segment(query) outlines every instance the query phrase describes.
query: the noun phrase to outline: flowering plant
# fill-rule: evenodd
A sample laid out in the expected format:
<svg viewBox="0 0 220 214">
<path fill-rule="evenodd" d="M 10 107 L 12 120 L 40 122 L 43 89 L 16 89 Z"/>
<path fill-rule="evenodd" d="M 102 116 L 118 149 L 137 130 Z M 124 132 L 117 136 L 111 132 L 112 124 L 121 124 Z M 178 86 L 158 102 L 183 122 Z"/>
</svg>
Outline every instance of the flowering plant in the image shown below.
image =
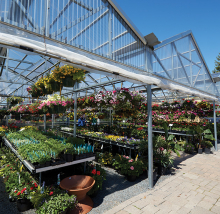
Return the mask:
<svg viewBox="0 0 220 214">
<path fill-rule="evenodd" d="M 197 103 L 197 105 L 199 108 L 207 110 L 210 109 L 210 103 L 205 100 L 201 100 L 203 101 Z"/>
<path fill-rule="evenodd" d="M 29 94 L 33 97 L 39 97 L 44 95 L 44 90 L 43 92 L 42 88 L 39 87 L 34 84 L 34 85 L 31 86 L 27 88 L 27 90 L 28 94 Z"/>
<path fill-rule="evenodd" d="M 7 101 L 10 105 L 15 105 L 24 101 L 23 100 L 21 97 L 17 97 L 11 96 L 13 97 L 9 97 L 8 96 Z"/>
<path fill-rule="evenodd" d="M 43 111 L 45 113 L 64 113 L 66 110 L 66 108 L 69 108 L 71 104 L 71 101 L 46 101 L 48 102 L 43 102 L 39 105 L 38 109 Z"/>
<path fill-rule="evenodd" d="M 94 165 L 93 164 L 89 164 L 89 172 L 87 172 L 88 175 L 94 178 L 95 182 L 94 186 L 93 187 L 88 193 L 88 195 L 91 195 L 95 193 L 99 190 L 102 190 L 102 185 L 104 180 L 106 180 L 106 173 L 104 169 L 99 165 L 98 164 Z"/>
<path fill-rule="evenodd" d="M 84 70 L 77 68 L 72 67 L 74 66 L 65 65 L 60 67 L 58 66 L 52 71 L 51 76 L 55 81 L 60 83 L 63 84 L 66 76 L 70 76 L 74 81 L 79 82 L 83 81 L 85 78 L 85 70 Z"/>
<path fill-rule="evenodd" d="M 193 100 L 184 100 L 183 104 L 182 102 L 182 107 L 185 109 L 192 109 L 196 106 L 195 105 Z"/>
<path fill-rule="evenodd" d="M 127 156 L 123 155 L 121 161 L 120 165 L 119 163 L 119 167 L 120 169 L 122 174 L 130 176 L 137 176 L 137 177 L 141 174 L 143 173 L 143 169 L 144 167 L 143 162 L 137 159 L 137 160 L 132 159 Z"/>
</svg>

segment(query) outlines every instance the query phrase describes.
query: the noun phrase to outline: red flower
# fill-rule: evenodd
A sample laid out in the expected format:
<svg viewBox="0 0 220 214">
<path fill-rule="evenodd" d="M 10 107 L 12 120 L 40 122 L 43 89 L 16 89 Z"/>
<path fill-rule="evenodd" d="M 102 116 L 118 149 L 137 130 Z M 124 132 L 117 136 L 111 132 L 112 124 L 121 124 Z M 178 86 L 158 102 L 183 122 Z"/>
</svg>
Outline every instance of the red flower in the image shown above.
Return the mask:
<svg viewBox="0 0 220 214">
<path fill-rule="evenodd" d="M 94 168 L 92 171 L 92 174 L 96 175 L 94 174 L 96 174 L 96 170 Z"/>
<path fill-rule="evenodd" d="M 35 188 L 33 187 L 29 188 L 32 190 Z"/>
<path fill-rule="evenodd" d="M 12 168 L 13 167 L 9 168 L 12 169 Z"/>
<path fill-rule="evenodd" d="M 38 186 L 35 182 L 35 188 L 39 187 Z"/>
<path fill-rule="evenodd" d="M 20 195 L 22 193 L 18 192 L 17 195 Z"/>
<path fill-rule="evenodd" d="M 13 192 L 16 193 L 18 191 L 16 190 Z"/>
<path fill-rule="evenodd" d="M 21 190 L 21 194 L 23 194 L 24 190 Z"/>
<path fill-rule="evenodd" d="M 26 190 L 26 186 L 23 190 L 25 191 Z"/>
<path fill-rule="evenodd" d="M 50 196 L 54 194 L 53 193 L 52 190 L 49 194 Z"/>
<path fill-rule="evenodd" d="M 100 171 L 97 171 L 97 175 L 100 175 Z"/>
</svg>

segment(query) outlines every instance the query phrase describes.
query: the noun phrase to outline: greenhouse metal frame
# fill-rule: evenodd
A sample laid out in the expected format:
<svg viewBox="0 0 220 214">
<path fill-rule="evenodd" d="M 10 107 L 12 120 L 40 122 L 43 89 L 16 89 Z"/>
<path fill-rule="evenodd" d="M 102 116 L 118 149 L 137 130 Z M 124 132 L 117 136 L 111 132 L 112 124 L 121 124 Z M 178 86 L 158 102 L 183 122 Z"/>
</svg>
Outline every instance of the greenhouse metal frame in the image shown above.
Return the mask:
<svg viewBox="0 0 220 214">
<path fill-rule="evenodd" d="M 124 87 L 147 92 L 148 110 L 148 121 L 149 167 L 149 179 L 150 187 L 154 186 L 152 174 L 153 167 L 152 140 L 152 126 L 151 105 L 152 101 L 158 101 L 190 96 L 203 98 L 213 101 L 215 110 L 215 102 L 219 102 L 218 83 L 216 84 L 210 73 L 196 41 L 191 31 L 185 32 L 160 42 L 153 33 L 143 36 L 114 0 L 110 0 L 0 0 L 0 65 L 1 85 L 0 90 L 1 104 L 6 104 L 5 98 L 14 95 L 28 98 L 27 87 L 35 82 L 38 78 L 54 69 L 56 65 L 69 64 L 87 70 L 86 79 L 75 88 L 63 88 L 62 94 L 68 96 L 82 96 L 102 90 L 111 90 L 118 87 Z M 216 136 L 216 116 L 214 110 L 215 129 Z"/>
</svg>

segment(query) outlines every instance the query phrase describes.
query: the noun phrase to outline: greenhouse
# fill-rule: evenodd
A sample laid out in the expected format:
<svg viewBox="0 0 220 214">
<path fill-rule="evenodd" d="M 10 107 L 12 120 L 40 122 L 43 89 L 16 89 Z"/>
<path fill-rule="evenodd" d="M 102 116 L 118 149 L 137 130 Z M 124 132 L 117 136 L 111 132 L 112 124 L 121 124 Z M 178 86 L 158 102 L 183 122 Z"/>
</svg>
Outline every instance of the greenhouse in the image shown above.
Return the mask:
<svg viewBox="0 0 220 214">
<path fill-rule="evenodd" d="M 114 0 L 0 0 L 0 85 L 1 153 L 1 167 L 0 174 L 3 178 L 6 190 L 10 201 L 16 201 L 18 210 L 22 212 L 34 207 L 36 213 L 92 213 L 93 203 L 108 178 L 108 170 L 127 179 L 130 186 L 138 179 L 142 179 L 149 188 L 153 188 L 160 177 L 171 172 L 173 163 L 173 154 L 180 156 L 181 152 L 192 154 L 209 154 L 211 150 L 218 150 L 217 140 L 220 136 L 216 117 L 220 114 L 217 107 L 220 101 L 218 77 L 211 74 L 194 36 L 190 30 L 160 42 L 154 33 L 143 36 Z"/>
</svg>

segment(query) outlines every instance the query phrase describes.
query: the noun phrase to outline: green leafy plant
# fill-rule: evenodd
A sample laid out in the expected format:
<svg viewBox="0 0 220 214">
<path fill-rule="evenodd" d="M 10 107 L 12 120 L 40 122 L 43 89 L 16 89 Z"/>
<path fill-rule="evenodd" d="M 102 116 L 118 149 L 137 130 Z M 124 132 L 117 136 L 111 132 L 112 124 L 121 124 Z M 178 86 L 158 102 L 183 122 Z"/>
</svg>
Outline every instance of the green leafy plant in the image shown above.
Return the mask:
<svg viewBox="0 0 220 214">
<path fill-rule="evenodd" d="M 43 204 L 38 208 L 37 209 L 37 213 L 40 214 L 49 214 L 47 213 L 54 214 L 59 214 L 62 212 L 68 210 L 66 209 L 71 209 L 75 208 L 75 207 L 77 203 L 76 196 L 74 195 L 69 196 L 67 193 L 59 193 L 61 194 L 54 195 L 49 198 L 47 202 L 47 199 L 43 200 Z"/>
</svg>

